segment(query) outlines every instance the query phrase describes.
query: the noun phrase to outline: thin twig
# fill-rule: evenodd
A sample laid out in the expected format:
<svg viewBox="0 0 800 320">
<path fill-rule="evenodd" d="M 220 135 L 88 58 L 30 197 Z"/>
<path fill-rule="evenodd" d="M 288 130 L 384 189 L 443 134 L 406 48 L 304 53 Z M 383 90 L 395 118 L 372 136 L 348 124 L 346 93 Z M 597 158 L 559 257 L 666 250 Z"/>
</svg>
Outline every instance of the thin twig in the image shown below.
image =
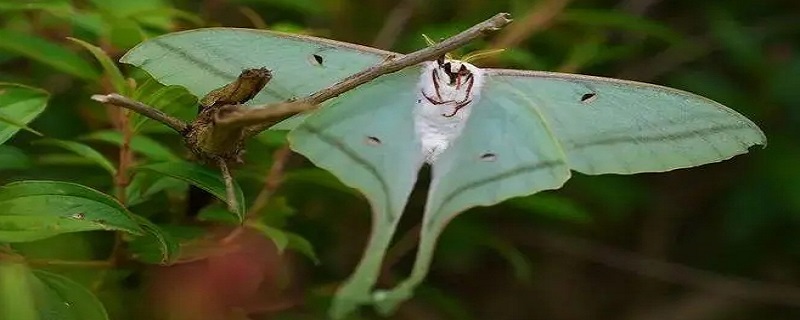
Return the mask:
<svg viewBox="0 0 800 320">
<path fill-rule="evenodd" d="M 381 276 L 384 277 L 391 274 L 390 272 L 391 268 L 403 258 L 407 254 L 416 248 L 417 246 L 422 225 L 421 224 L 417 224 L 402 235 L 387 251 L 381 270 Z"/>
<path fill-rule="evenodd" d="M 264 185 L 255 199 L 247 214 L 247 218 L 251 219 L 257 216 L 268 204 L 272 196 L 280 186 L 284 179 L 284 173 L 285 167 L 292 153 L 290 148 L 287 145 L 276 150 L 273 154 L 273 162 L 266 176 Z"/>
<path fill-rule="evenodd" d="M 400 34 L 407 24 L 420 0 L 401 0 L 392 10 L 386 19 L 384 24 L 378 33 L 372 45 L 374 47 L 388 50 L 393 46 Z"/>
<path fill-rule="evenodd" d="M 253 109 L 249 108 L 225 113 L 224 116 L 218 116 L 215 120 L 215 124 L 220 125 L 234 127 L 261 126 L 263 125 L 268 127 L 292 115 L 313 109 L 316 107 L 301 100 L 296 102 L 287 102 L 264 106 L 258 109 Z"/>
<path fill-rule="evenodd" d="M 114 262 L 107 260 L 88 260 L 84 261 L 76 260 L 69 260 L 47 259 L 27 259 L 25 262 L 33 266 L 61 266 L 84 267 L 109 268 L 114 266 Z"/>
<path fill-rule="evenodd" d="M 170 116 L 159 110 L 119 94 L 113 93 L 112 94 L 102 95 L 93 95 L 90 99 L 103 103 L 125 108 L 129 109 L 162 123 L 168 126 L 179 133 L 184 131 L 188 125 L 187 123 L 177 118 Z"/>
<path fill-rule="evenodd" d="M 510 15 L 506 13 L 500 13 L 456 35 L 434 45 L 403 56 L 399 55 L 392 59 L 388 59 L 381 63 L 366 69 L 347 78 L 327 88 L 321 90 L 307 97 L 294 102 L 300 106 L 286 107 L 282 110 L 272 110 L 276 105 L 263 105 L 243 112 L 233 113 L 226 119 L 219 119 L 217 123 L 235 126 L 243 124 L 257 124 L 250 131 L 250 135 L 263 131 L 273 124 L 298 113 L 315 109 L 317 105 L 368 82 L 382 75 L 398 71 L 406 67 L 430 60 L 454 50 L 479 37 L 500 29 L 511 22 Z"/>
<path fill-rule="evenodd" d="M 529 10 L 527 15 L 517 23 L 500 34 L 492 46 L 494 48 L 507 48 L 514 47 L 523 41 L 529 38 L 534 34 L 542 30 L 551 24 L 560 13 L 561 13 L 572 0 L 548 0 L 541 2 Z"/>
<path fill-rule="evenodd" d="M 226 201 L 228 209 L 232 212 L 236 212 L 239 206 L 236 196 L 234 187 L 233 178 L 229 170 L 227 163 L 224 159 L 218 159 L 217 163 L 220 168 L 222 174 L 226 189 L 226 195 L 227 201 Z"/>
<path fill-rule="evenodd" d="M 526 231 L 518 235 L 512 234 L 516 242 L 536 247 L 541 247 L 568 255 L 580 258 L 613 268 L 627 271 L 640 275 L 724 296 L 746 299 L 771 304 L 794 306 L 800 306 L 800 288 L 782 284 L 764 282 L 735 276 L 727 276 L 679 264 L 646 257 L 607 246 L 596 244 L 584 239 L 540 231 Z"/>
</svg>

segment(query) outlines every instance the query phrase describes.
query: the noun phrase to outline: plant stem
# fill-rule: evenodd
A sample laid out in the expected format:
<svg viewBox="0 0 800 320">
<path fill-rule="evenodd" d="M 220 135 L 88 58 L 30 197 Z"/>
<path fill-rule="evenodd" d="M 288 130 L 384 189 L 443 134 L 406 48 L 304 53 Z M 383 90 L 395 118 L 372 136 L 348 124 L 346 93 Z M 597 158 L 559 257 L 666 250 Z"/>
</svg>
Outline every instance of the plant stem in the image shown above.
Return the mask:
<svg viewBox="0 0 800 320">
<path fill-rule="evenodd" d="M 280 186 L 283 181 L 285 167 L 291 155 L 291 150 L 287 145 L 276 150 L 273 154 L 273 163 L 266 176 L 264 185 L 254 201 L 247 214 L 248 219 L 254 219 L 267 205 L 272 196 Z"/>
<path fill-rule="evenodd" d="M 137 101 L 121 95 L 120 94 L 112 93 L 113 94 L 101 95 L 94 95 L 90 98 L 99 102 L 124 108 L 131 110 L 167 125 L 167 126 L 180 133 L 185 131 L 188 125 L 187 123 L 177 118 L 168 115 L 160 110 L 154 108 Z"/>
<path fill-rule="evenodd" d="M 239 206 L 234 187 L 233 178 L 231 174 L 227 164 L 225 160 L 220 158 L 217 163 L 220 168 L 222 174 L 226 189 L 227 206 L 229 211 L 233 212 L 237 211 Z"/>
</svg>

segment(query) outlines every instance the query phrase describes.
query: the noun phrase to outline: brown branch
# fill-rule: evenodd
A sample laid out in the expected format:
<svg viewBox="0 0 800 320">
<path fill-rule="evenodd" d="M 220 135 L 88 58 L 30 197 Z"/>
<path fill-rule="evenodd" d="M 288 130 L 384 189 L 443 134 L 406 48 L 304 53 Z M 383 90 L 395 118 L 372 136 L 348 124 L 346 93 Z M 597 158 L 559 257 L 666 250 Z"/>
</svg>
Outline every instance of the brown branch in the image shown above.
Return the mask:
<svg viewBox="0 0 800 320">
<path fill-rule="evenodd" d="M 607 246 L 595 244 L 588 240 L 538 231 L 527 231 L 517 235 L 511 234 L 518 243 L 560 252 L 564 254 L 577 257 L 613 268 L 628 271 L 643 276 L 649 277 L 670 283 L 677 284 L 722 296 L 744 299 L 765 303 L 798 307 L 800 303 L 800 288 L 782 284 L 770 283 L 733 276 L 727 276 L 675 263 L 649 258 Z"/>
<path fill-rule="evenodd" d="M 517 23 L 500 34 L 493 44 L 492 48 L 505 48 L 514 47 L 534 34 L 544 29 L 551 24 L 560 13 L 561 13 L 572 0 L 549 0 L 541 2 L 537 5 L 531 8 L 526 16 Z"/>
<path fill-rule="evenodd" d="M 69 260 L 47 259 L 28 259 L 24 261 L 33 266 L 61 266 L 84 267 L 109 268 L 114 267 L 114 262 L 107 260 L 88 260 L 84 261 L 78 260 Z"/>
<path fill-rule="evenodd" d="M 284 173 L 286 165 L 292 153 L 290 148 L 287 145 L 277 150 L 273 153 L 273 162 L 266 176 L 264 185 L 255 199 L 247 214 L 247 218 L 251 219 L 257 216 L 267 205 L 272 196 L 280 186 L 284 179 Z"/>
<path fill-rule="evenodd" d="M 224 124 L 232 126 L 237 126 L 255 124 L 250 131 L 250 136 L 266 129 L 270 126 L 295 114 L 315 109 L 317 105 L 368 82 L 382 75 L 395 72 L 407 67 L 432 59 L 454 50 L 479 37 L 500 29 L 511 22 L 510 15 L 506 13 L 500 13 L 456 35 L 434 45 L 403 56 L 398 56 L 366 69 L 347 78 L 327 88 L 321 90 L 307 97 L 291 103 L 273 104 L 260 106 L 240 112 L 230 114 L 223 119 L 218 119 L 219 124 Z M 280 105 L 284 105 L 281 110 L 271 110 Z"/>
<path fill-rule="evenodd" d="M 392 10 L 386 19 L 384 24 L 378 33 L 372 45 L 374 47 L 388 50 L 393 46 L 400 34 L 407 24 L 420 0 L 401 0 Z"/>
<path fill-rule="evenodd" d="M 93 95 L 91 99 L 102 103 L 124 108 L 129 109 L 168 126 L 179 133 L 184 131 L 188 124 L 177 118 L 167 115 L 166 113 L 137 101 L 121 95 L 120 94 L 112 93 L 113 94 L 101 95 Z"/>
<path fill-rule="evenodd" d="M 229 170 L 226 160 L 220 157 L 217 162 L 221 172 L 224 182 L 226 189 L 226 203 L 229 211 L 233 212 L 237 211 L 239 206 L 234 187 L 233 178 Z"/>
</svg>

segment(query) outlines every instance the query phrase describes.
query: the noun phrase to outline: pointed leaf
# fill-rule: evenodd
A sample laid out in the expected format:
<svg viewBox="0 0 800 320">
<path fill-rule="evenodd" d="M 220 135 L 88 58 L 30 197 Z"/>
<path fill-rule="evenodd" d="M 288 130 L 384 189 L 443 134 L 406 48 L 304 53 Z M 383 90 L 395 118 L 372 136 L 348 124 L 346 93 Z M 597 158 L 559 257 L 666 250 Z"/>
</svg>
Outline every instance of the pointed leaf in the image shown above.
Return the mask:
<svg viewBox="0 0 800 320">
<path fill-rule="evenodd" d="M 534 213 L 545 215 L 558 219 L 579 223 L 586 223 L 591 221 L 592 217 L 590 213 L 575 202 L 567 198 L 549 193 L 540 193 L 530 196 L 514 198 L 506 202 L 508 205 Z"/>
<path fill-rule="evenodd" d="M 9 120 L 0 122 L 0 144 L 5 142 L 39 115 L 45 108 L 50 95 L 42 90 L 16 84 L 6 83 L 0 83 L 0 113 L 3 119 Z M 0 43 L 7 42 L 4 39 Z M 12 120 L 13 124 L 7 123 Z"/>
<path fill-rule="evenodd" d="M 279 229 L 265 225 L 265 224 L 257 222 L 251 222 L 246 225 L 251 228 L 260 232 L 267 237 L 273 241 L 277 248 L 279 253 L 282 253 L 289 243 L 289 239 L 286 233 Z"/>
<path fill-rule="evenodd" d="M 200 221 L 215 222 L 227 224 L 239 224 L 240 222 L 237 218 L 231 215 L 224 205 L 215 203 L 205 207 L 201 209 L 196 218 Z"/>
<path fill-rule="evenodd" d="M 59 147 L 72 152 L 89 160 L 99 165 L 112 175 L 116 175 L 117 171 L 116 167 L 106 158 L 102 154 L 90 147 L 81 143 L 70 141 L 51 139 L 44 139 L 33 142 L 36 145 L 47 145 Z"/>
<path fill-rule="evenodd" d="M 191 119 L 196 115 L 198 102 L 196 97 L 190 93 L 185 88 L 178 86 L 163 86 L 157 82 L 149 78 L 147 82 L 137 88 L 134 98 L 148 105 L 184 120 Z M 154 126 L 160 128 L 164 128 L 163 124 L 157 122 L 147 117 L 137 114 L 133 115 L 131 120 L 132 126 L 134 132 L 142 131 L 146 128 L 148 129 Z"/>
<path fill-rule="evenodd" d="M 26 124 L 19 121 L 0 112 L 0 122 L 4 123 L 4 124 L 19 128 L 39 136 L 43 136 L 43 134 L 27 126 Z"/>
<path fill-rule="evenodd" d="M 116 230 L 136 234 L 142 234 L 142 230 L 132 216 L 119 202 L 107 195 L 85 186 L 73 183 L 53 181 L 22 181 L 8 184 L 0 188 L 0 242 L 21 242 L 38 240 L 64 233 L 95 230 Z"/>
<path fill-rule="evenodd" d="M 151 263 L 168 264 L 172 263 L 178 256 L 180 247 L 178 241 L 172 237 L 169 233 L 147 219 L 138 215 L 133 216 L 138 221 L 145 232 L 145 235 L 138 237 L 130 243 L 129 249 L 133 255 L 135 259 L 145 262 Z"/>
<path fill-rule="evenodd" d="M 169 149 L 158 142 L 148 137 L 141 135 L 135 135 L 130 142 L 130 148 L 135 152 L 155 161 L 171 161 L 178 160 L 181 159 Z M 117 131 L 105 130 L 107 131 L 97 131 L 83 137 L 81 139 L 96 141 L 102 141 L 121 146 L 123 141 L 123 137 L 121 133 Z"/>
<path fill-rule="evenodd" d="M 289 232 L 284 232 L 288 240 L 287 248 L 300 253 L 312 260 L 315 264 L 319 264 L 320 262 L 316 254 L 312 244 L 307 240 L 301 236 L 297 234 Z"/>
<path fill-rule="evenodd" d="M 61 71 L 86 80 L 94 80 L 100 75 L 95 68 L 77 54 L 59 45 L 34 35 L 21 33 L 7 29 L 0 29 L 0 45 L 0 50 L 4 50 L 22 55 L 36 61 L 49 65 L 54 68 Z"/>
<path fill-rule="evenodd" d="M 0 170 L 17 170 L 26 169 L 31 167 L 31 161 L 29 157 L 21 150 L 15 147 L 4 145 L 0 145 Z"/>
<path fill-rule="evenodd" d="M 184 192 L 188 189 L 188 185 L 185 181 L 162 175 L 156 173 L 146 172 L 136 173 L 126 189 L 126 195 L 127 203 L 129 207 L 139 204 L 148 200 L 153 196 L 163 191 L 172 190 L 176 192 Z"/>
<path fill-rule="evenodd" d="M 0 319 L 37 319 L 36 304 L 31 283 L 36 280 L 32 275 L 31 270 L 24 264 L 11 261 L 0 260 Z"/>
<path fill-rule="evenodd" d="M 112 59 L 100 48 L 82 40 L 76 38 L 68 37 L 68 39 L 86 48 L 97 60 L 101 65 L 117 93 L 128 95 L 130 90 L 127 81 Z"/>
<path fill-rule="evenodd" d="M 34 285 L 35 298 L 37 303 L 37 309 L 40 315 L 39 319 L 68 320 L 107 320 L 108 316 L 105 309 L 99 299 L 95 296 L 86 288 L 72 280 L 60 275 L 40 270 L 34 270 L 33 273 L 38 279 L 39 283 Z"/>
<path fill-rule="evenodd" d="M 0 260 L 0 319 L 41 320 L 107 320 L 108 316 L 101 302 L 86 288 L 72 280 L 60 275 L 40 270 L 33 270 L 24 264 Z"/>
<path fill-rule="evenodd" d="M 159 173 L 164 175 L 183 180 L 204 190 L 210 193 L 219 199 L 227 202 L 226 195 L 226 190 L 224 180 L 219 172 L 196 164 L 180 161 L 168 162 L 154 164 L 138 167 L 137 170 L 145 170 Z M 238 184 L 234 179 L 234 187 L 239 205 L 235 213 L 241 222 L 245 212 L 245 203 L 243 194 Z"/>
</svg>

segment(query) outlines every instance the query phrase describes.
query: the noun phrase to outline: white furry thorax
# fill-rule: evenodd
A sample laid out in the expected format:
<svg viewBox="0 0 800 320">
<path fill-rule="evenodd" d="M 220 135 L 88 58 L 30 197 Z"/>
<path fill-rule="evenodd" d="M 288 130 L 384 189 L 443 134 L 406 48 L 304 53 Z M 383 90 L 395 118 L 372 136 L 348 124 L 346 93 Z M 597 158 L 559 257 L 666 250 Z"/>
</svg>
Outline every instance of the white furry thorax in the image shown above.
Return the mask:
<svg viewBox="0 0 800 320">
<path fill-rule="evenodd" d="M 477 104 L 484 81 L 484 71 L 474 65 L 456 60 L 441 60 L 437 61 L 424 62 L 418 86 L 417 98 L 414 110 L 414 119 L 417 136 L 421 141 L 423 155 L 429 164 L 433 164 L 437 158 L 461 133 L 471 112 L 473 106 Z M 437 92 L 435 82 L 439 83 Z M 460 110 L 455 109 L 461 104 Z M 470 74 L 473 80 L 468 80 Z"/>
</svg>

